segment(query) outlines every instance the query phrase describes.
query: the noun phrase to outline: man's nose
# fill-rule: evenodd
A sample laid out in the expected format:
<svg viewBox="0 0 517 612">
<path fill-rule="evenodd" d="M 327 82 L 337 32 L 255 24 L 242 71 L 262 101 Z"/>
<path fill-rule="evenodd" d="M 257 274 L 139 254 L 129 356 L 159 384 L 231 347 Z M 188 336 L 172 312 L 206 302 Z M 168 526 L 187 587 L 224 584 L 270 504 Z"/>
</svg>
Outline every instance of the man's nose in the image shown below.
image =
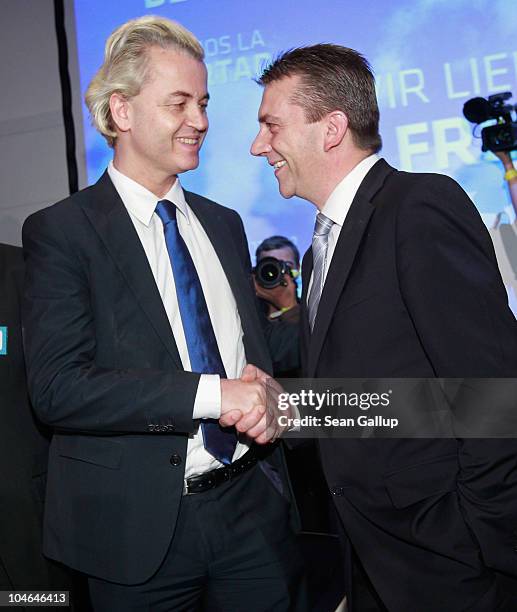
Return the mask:
<svg viewBox="0 0 517 612">
<path fill-rule="evenodd" d="M 195 129 L 200 132 L 205 132 L 208 128 L 208 118 L 206 112 L 206 110 L 196 105 L 189 114 L 188 121 L 189 126 Z"/>
<path fill-rule="evenodd" d="M 257 156 L 265 155 L 271 151 L 271 147 L 266 139 L 260 130 L 251 145 L 250 151 L 252 155 Z"/>
</svg>

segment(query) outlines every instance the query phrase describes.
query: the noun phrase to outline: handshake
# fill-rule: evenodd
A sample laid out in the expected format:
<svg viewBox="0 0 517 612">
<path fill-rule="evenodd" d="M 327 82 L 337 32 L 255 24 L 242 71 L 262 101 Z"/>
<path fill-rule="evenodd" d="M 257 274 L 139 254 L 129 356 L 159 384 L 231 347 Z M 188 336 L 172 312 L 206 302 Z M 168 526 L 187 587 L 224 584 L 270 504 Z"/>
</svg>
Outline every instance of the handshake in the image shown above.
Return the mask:
<svg viewBox="0 0 517 612">
<path fill-rule="evenodd" d="M 278 424 L 278 396 L 282 391 L 282 387 L 271 377 L 254 365 L 248 364 L 244 369 L 240 379 L 221 379 L 221 414 L 219 422 L 222 427 L 234 426 L 239 433 L 245 434 L 259 444 L 264 444 L 275 441 L 286 429 Z"/>
</svg>

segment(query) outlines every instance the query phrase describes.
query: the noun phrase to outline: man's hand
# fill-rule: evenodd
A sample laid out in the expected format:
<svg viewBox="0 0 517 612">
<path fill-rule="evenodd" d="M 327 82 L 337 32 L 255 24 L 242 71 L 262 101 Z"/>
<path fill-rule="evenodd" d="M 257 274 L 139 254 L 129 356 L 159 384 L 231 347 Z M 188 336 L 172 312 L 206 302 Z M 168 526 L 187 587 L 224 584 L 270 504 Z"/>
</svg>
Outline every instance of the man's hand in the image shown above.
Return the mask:
<svg viewBox="0 0 517 612">
<path fill-rule="evenodd" d="M 254 440 L 259 444 L 264 444 L 275 441 L 283 432 L 284 428 L 278 424 L 278 417 L 281 413 L 278 409 L 278 396 L 283 390 L 279 383 L 255 365 L 248 364 L 244 369 L 240 380 L 250 383 L 256 381 L 260 381 L 263 385 L 267 393 L 264 412 L 253 411 L 243 415 L 235 424 L 236 429 Z"/>
<path fill-rule="evenodd" d="M 279 310 L 291 308 L 297 304 L 296 293 L 296 285 L 290 274 L 284 274 L 282 283 L 279 285 L 271 289 L 266 289 L 257 283 L 255 277 L 253 277 L 255 286 L 255 290 L 258 297 L 265 300 Z"/>
<path fill-rule="evenodd" d="M 257 380 L 264 383 L 267 383 L 274 380 L 271 376 L 256 366 L 252 364 L 247 364 L 244 368 L 242 372 L 240 380 L 247 382 L 255 381 Z"/>
<path fill-rule="evenodd" d="M 266 393 L 264 384 L 256 377 L 247 380 L 237 379 L 221 379 L 221 415 L 219 419 L 221 426 L 226 427 L 235 425 L 243 418 L 248 415 L 248 420 L 244 423 L 252 423 L 261 419 L 266 410 Z M 238 427 L 238 431 L 242 431 Z"/>
</svg>

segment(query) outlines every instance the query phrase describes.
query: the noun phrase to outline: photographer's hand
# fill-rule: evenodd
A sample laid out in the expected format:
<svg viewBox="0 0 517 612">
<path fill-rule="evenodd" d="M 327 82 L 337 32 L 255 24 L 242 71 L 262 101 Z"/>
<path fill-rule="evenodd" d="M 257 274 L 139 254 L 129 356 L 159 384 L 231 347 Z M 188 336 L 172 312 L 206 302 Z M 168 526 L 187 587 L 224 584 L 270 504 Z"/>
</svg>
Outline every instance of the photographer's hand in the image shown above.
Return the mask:
<svg viewBox="0 0 517 612">
<path fill-rule="evenodd" d="M 510 153 L 503 151 L 499 151 L 501 152 L 494 152 L 494 155 L 499 159 L 500 159 L 502 163 L 505 170 L 506 171 L 514 168 L 513 162 Z"/>
<path fill-rule="evenodd" d="M 283 274 L 283 283 L 271 289 L 266 289 L 257 283 L 255 277 L 254 277 L 255 290 L 258 297 L 265 300 L 279 310 L 288 310 L 297 304 L 296 295 L 296 285 L 290 274 Z"/>
</svg>

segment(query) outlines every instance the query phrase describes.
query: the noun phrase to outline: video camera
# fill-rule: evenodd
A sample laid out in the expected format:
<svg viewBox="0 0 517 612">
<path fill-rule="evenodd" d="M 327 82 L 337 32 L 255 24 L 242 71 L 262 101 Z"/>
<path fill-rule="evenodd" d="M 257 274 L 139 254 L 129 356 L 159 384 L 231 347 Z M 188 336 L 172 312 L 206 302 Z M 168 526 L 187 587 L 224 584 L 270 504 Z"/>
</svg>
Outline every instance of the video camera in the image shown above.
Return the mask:
<svg viewBox="0 0 517 612">
<path fill-rule="evenodd" d="M 282 283 L 286 284 L 283 278 L 285 274 L 289 274 L 294 280 L 298 275 L 298 270 L 293 269 L 289 263 L 273 257 L 265 257 L 259 261 L 253 270 L 257 283 L 265 289 L 271 289 L 282 284 Z"/>
<path fill-rule="evenodd" d="M 463 107 L 463 113 L 466 119 L 471 123 L 480 124 L 491 119 L 496 120 L 496 124 L 483 128 L 481 132 L 482 142 L 482 151 L 501 152 L 509 152 L 517 149 L 517 122 L 512 120 L 511 112 L 517 107 L 504 103 L 512 97 L 512 92 L 505 92 L 492 95 L 487 98 L 478 97 L 468 100 Z"/>
</svg>

